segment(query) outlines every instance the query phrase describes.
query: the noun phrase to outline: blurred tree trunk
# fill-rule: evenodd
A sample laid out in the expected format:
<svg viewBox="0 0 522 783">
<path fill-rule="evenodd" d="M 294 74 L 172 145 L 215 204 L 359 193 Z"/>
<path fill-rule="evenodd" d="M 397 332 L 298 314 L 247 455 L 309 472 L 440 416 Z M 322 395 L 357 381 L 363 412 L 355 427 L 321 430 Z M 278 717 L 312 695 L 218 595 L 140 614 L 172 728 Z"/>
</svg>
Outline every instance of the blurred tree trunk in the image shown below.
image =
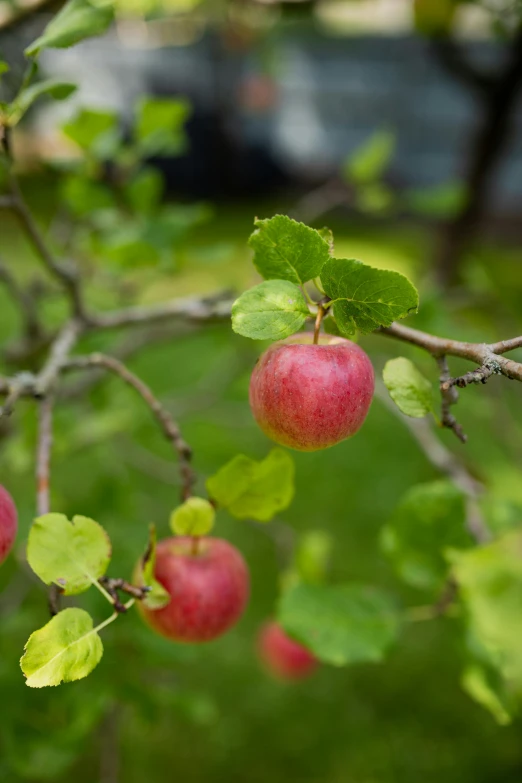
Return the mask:
<svg viewBox="0 0 522 783">
<path fill-rule="evenodd" d="M 462 180 L 468 193 L 462 209 L 445 227 L 437 250 L 436 265 L 441 283 L 446 286 L 457 283 L 460 279 L 461 261 L 487 212 L 491 192 L 498 166 L 508 146 L 513 130 L 518 97 L 522 91 L 522 30 L 519 31 L 512 42 L 505 64 L 496 75 L 482 73 L 466 59 L 452 40 L 446 38 L 433 41 L 433 50 L 438 60 L 451 75 L 467 85 L 478 96 L 481 112 L 479 124 L 469 144 L 469 155 Z"/>
</svg>

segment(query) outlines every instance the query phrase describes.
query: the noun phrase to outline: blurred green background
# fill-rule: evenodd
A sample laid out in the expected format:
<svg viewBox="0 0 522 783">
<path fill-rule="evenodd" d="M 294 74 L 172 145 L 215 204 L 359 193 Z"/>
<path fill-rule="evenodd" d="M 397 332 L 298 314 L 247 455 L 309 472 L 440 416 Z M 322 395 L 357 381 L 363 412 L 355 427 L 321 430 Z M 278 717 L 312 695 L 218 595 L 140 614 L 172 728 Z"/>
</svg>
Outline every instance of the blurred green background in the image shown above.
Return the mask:
<svg viewBox="0 0 522 783">
<path fill-rule="evenodd" d="M 205 87 L 221 96 L 214 114 L 196 106 L 186 158 L 153 160 L 167 183 L 162 202 L 137 211 L 97 201 L 100 192 L 60 187 L 60 172 L 73 181 L 77 172 L 69 159 L 70 141 L 55 132 L 66 116 L 36 114 L 15 135 L 23 191 L 58 252 L 77 257 L 87 280 L 88 305 L 100 310 L 228 289 L 239 292 L 258 281 L 247 244 L 255 218 L 279 213 L 308 214 L 313 225 L 333 229 L 337 255 L 406 273 L 420 290 L 421 307 L 407 324 L 443 336 L 486 343 L 522 333 L 522 259 L 519 203 L 505 199 L 519 188 L 520 134 L 517 124 L 513 157 L 504 157 L 504 187 L 496 191 L 489 176 L 490 203 L 474 226 L 476 243 L 442 274 L 437 261 L 442 239 L 466 207 L 450 180 L 428 181 L 441 162 L 433 152 L 441 138 L 456 157 L 455 176 L 465 175 L 472 130 L 491 119 L 470 96 L 448 92 L 437 110 L 424 86 L 427 52 L 425 35 L 448 38 L 456 4 L 470 12 L 464 31 L 479 63 L 499 62 L 519 20 L 513 3 L 348 2 L 299 4 L 221 3 L 118 3 L 116 26 L 102 51 L 83 49 L 76 60 L 47 60 L 50 74 L 90 77 L 99 55 L 101 84 L 134 61 L 145 72 L 158 51 L 157 94 L 181 94 L 172 84 L 176 46 L 193 45 L 207 66 Z M 21 400 L 11 418 L 0 422 L 0 480 L 14 496 L 21 516 L 16 550 L 0 570 L 0 782 L 155 783 L 419 783 L 520 783 L 522 773 L 521 721 L 502 728 L 461 690 L 460 682 L 467 655 L 461 622 L 451 617 L 403 625 L 400 641 L 384 664 L 335 668 L 322 665 L 311 679 L 293 685 L 276 682 L 265 673 L 255 656 L 258 627 L 274 613 L 283 572 L 300 533 L 323 528 L 334 537 L 331 582 L 355 580 L 392 589 L 404 606 L 423 606 L 434 598 L 401 585 L 379 547 L 380 532 L 404 493 L 414 484 L 440 478 L 403 421 L 376 397 L 365 425 L 354 438 L 322 453 L 296 453 L 296 495 L 291 507 L 270 525 L 240 522 L 219 511 L 216 534 L 234 542 L 248 561 L 252 579 L 251 602 L 239 625 L 220 640 L 200 647 L 178 645 L 153 635 L 133 610 L 105 631 L 103 661 L 86 680 L 39 692 L 26 687 L 18 665 L 25 641 L 48 617 L 46 592 L 25 563 L 25 540 L 35 512 L 36 405 Z M 52 471 L 52 509 L 91 517 L 106 527 L 115 549 L 109 575 L 130 578 L 153 521 L 161 537 L 169 534 L 168 517 L 180 498 L 177 465 L 150 412 L 127 386 L 109 376 L 85 387 L 83 377 L 69 377 L 56 409 Z M 193 450 L 199 485 L 239 451 L 261 460 L 272 446 L 252 420 L 248 402 L 249 375 L 264 345 L 236 336 L 228 323 L 174 325 L 160 338 L 141 346 L 142 331 L 82 338 L 81 350 L 125 351 L 128 365 L 146 381 L 176 419 Z M 313 150 L 300 169 L 291 153 L 313 125 L 314 114 L 299 115 L 286 140 L 284 177 L 261 155 L 249 170 L 245 139 L 268 139 L 264 111 L 277 116 L 312 84 L 320 99 L 327 90 L 315 71 L 304 68 L 276 109 L 273 46 L 288 30 L 313 60 L 320 48 L 351 58 L 347 71 L 332 73 L 332 84 L 350 83 L 359 96 L 361 114 L 342 115 L 340 100 L 333 94 L 333 125 L 346 132 L 326 168 L 317 169 Z M 522 411 L 519 385 L 494 376 L 487 385 L 463 389 L 456 413 L 470 439 L 464 447 L 447 429 L 436 434 L 490 490 L 492 527 L 508 526 L 522 509 Z M 48 280 L 14 220 L 0 211 L 0 254 L 18 279 L 37 293 L 47 326 L 58 325 L 67 311 L 58 289 Z M 0 0 L 0 52 L 9 54 L 13 89 L 22 72 L 21 51 L 48 19 L 12 31 L 3 11 L 25 14 L 24 7 Z M 407 355 L 437 385 L 436 363 L 421 351 L 378 334 L 360 339 L 379 376 L 387 359 Z M 14 371 L 7 353 L 20 333 L 19 312 L 8 291 L 0 286 L 1 374 Z M 388 171 L 386 111 L 399 117 L 407 111 L 424 116 L 425 126 L 412 128 L 408 114 L 398 131 L 398 166 Z M 88 152 L 80 175 L 97 186 L 114 186 L 113 163 Z M 381 150 L 366 156 L 366 173 L 354 174 L 350 156 L 369 136 L 369 128 L 380 135 Z M 142 83 L 117 92 L 124 135 L 130 132 L 133 100 Z M 384 54 L 414 52 L 399 72 L 393 94 Z M 77 601 L 102 622 L 108 606 L 94 590 Z M 375 65 L 372 85 L 356 80 L 369 42 Z M 244 53 L 250 58 L 243 92 L 228 90 Z M 198 47 L 206 23 L 211 29 L 208 63 Z M 471 367 L 457 359 L 450 361 L 453 376 Z M 341 21 L 352 31 L 349 43 L 339 42 Z M 112 109 L 110 90 L 94 108 Z M 320 139 L 323 164 L 332 137 Z M 213 81 L 221 65 L 230 82 Z M 193 73 L 189 62 L 181 71 L 188 84 Z M 116 164 L 135 173 L 124 154 Z M 87 89 L 78 106 L 91 105 Z M 353 23 L 353 7 L 366 8 Z"/>
<path fill-rule="evenodd" d="M 129 783 L 177 778 L 189 781 L 295 781 L 373 783 L 428 781 L 517 781 L 521 770 L 520 722 L 502 729 L 459 689 L 464 654 L 459 626 L 451 618 L 405 627 L 400 645 L 384 665 L 336 669 L 323 666 L 308 682 L 286 685 L 269 680 L 255 657 L 255 637 L 259 624 L 273 612 L 278 592 L 278 570 L 288 562 L 292 533 L 322 527 L 335 537 L 332 580 L 355 579 L 400 589 L 378 547 L 379 530 L 404 492 L 412 484 L 438 476 L 404 426 L 377 398 L 363 430 L 353 439 L 323 453 L 296 454 L 297 490 L 293 505 L 271 526 L 241 523 L 220 512 L 216 533 L 233 541 L 246 556 L 253 576 L 250 608 L 236 629 L 219 641 L 200 647 L 183 647 L 153 636 L 133 611 L 104 634 L 105 658 L 88 680 L 41 693 L 26 688 L 21 675 L 13 677 L 26 636 L 46 617 L 46 595 L 21 566 L 27 530 L 34 514 L 33 452 L 35 445 L 35 406 L 21 404 L 8 425 L 16 432 L 2 442 L 1 476 L 16 498 L 22 521 L 16 556 L 2 568 L 0 677 L 4 708 L 1 715 L 2 780 L 101 781 L 119 779 Z M 178 498 L 176 466 L 147 409 L 116 379 L 106 379 L 79 400 L 70 400 L 57 408 L 52 471 L 53 507 L 70 515 L 81 512 L 100 521 L 110 533 L 115 551 L 110 573 L 128 576 L 146 541 L 148 522 L 156 522 L 160 536 L 168 533 L 167 519 Z M 247 400 L 248 375 L 262 346 L 239 337 L 225 324 L 200 328 L 143 350 L 129 362 L 169 407 L 195 451 L 195 465 L 202 480 L 239 451 L 261 459 L 271 446 L 253 423 Z M 489 247 L 468 266 L 470 285 L 451 296 L 439 296 L 423 261 L 431 239 L 417 229 L 384 227 L 378 232 L 362 225 L 332 222 L 339 246 L 369 262 L 408 272 L 420 287 L 422 307 L 410 324 L 466 339 L 491 339 L 520 330 L 520 295 L 512 282 L 519 269 L 515 252 Z M 485 388 L 466 388 L 457 412 L 471 439 L 462 447 L 449 432 L 440 435 L 501 498 L 520 503 L 520 391 L 495 379 Z M 254 212 L 271 215 L 281 203 L 219 209 L 212 223 L 182 250 L 181 270 L 174 276 L 143 273 L 142 302 L 226 285 L 242 286 L 253 277 L 246 241 Z M 434 381 L 436 368 L 420 353 L 376 335 L 363 340 L 378 373 L 388 357 L 410 354 Z M 2 231 L 23 275 L 35 263 L 12 223 L 3 220 Z M 17 311 L 2 290 L 0 311 L 2 340 L 12 337 L 17 327 Z M 81 601 L 101 620 L 106 610 L 103 600 L 90 594 Z M 223 260 L 205 260 L 217 243 L 231 248 Z M 422 595 L 402 591 L 403 600 L 411 605 L 424 602 Z M 116 338 L 96 338 L 91 344 L 108 348 Z M 91 299 L 106 302 L 107 295 L 93 288 Z M 36 204 L 50 193 L 33 189 Z M 51 303 L 50 318 L 57 317 L 59 307 Z"/>
</svg>

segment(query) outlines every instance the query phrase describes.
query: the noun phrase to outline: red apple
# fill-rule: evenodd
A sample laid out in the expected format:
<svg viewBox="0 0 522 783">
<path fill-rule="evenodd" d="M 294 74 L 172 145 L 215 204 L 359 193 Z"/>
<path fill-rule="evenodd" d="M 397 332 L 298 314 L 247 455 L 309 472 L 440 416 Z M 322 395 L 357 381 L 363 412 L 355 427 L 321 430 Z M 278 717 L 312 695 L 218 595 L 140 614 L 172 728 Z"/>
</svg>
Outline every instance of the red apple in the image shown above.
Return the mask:
<svg viewBox="0 0 522 783">
<path fill-rule="evenodd" d="M 279 444 L 303 451 L 314 451 L 332 446 L 356 433 L 364 422 L 370 406 L 374 390 L 374 374 L 372 365 L 366 353 L 354 343 L 343 338 L 323 336 L 317 345 L 312 344 L 312 336 L 305 333 L 274 344 L 259 358 L 252 374 L 250 385 L 250 403 L 253 414 L 260 427 L 268 436 Z"/>
<path fill-rule="evenodd" d="M 0 563 L 2 563 L 7 557 L 12 548 L 17 532 L 17 511 L 13 500 L 11 496 L 4 487 L 0 485 Z"/>
<path fill-rule="evenodd" d="M 141 611 L 146 621 L 153 629 L 170 639 L 180 642 L 200 643 L 215 639 L 231 628 L 238 620 L 246 606 L 249 594 L 249 573 L 245 562 L 239 551 L 225 540 L 209 537 L 198 538 L 195 552 L 195 540 L 190 537 L 172 537 L 158 542 L 156 554 L 155 577 L 172 597 L 170 603 L 162 609 L 153 610 L 141 605 Z"/>
<path fill-rule="evenodd" d="M 258 640 L 258 651 L 261 660 L 270 672 L 280 679 L 291 680 L 305 679 L 317 668 L 317 660 L 311 652 L 299 643 L 288 636 L 278 623 L 272 621 L 265 624 L 261 630 Z"/>
</svg>

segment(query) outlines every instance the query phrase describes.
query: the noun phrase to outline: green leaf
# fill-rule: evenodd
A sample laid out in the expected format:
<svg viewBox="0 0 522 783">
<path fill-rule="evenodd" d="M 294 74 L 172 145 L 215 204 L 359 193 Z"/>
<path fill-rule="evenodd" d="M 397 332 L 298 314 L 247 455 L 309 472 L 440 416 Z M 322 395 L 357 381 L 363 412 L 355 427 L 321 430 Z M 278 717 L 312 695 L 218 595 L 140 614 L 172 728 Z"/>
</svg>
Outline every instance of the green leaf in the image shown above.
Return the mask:
<svg viewBox="0 0 522 783">
<path fill-rule="evenodd" d="M 31 634 L 25 648 L 25 652 L 21 660 L 21 667 L 29 687 L 38 688 L 57 685 L 63 682 L 70 682 L 84 678 L 97 666 L 103 654 L 103 645 L 90 615 L 80 608 L 67 608 L 60 612 L 43 627 Z"/>
<path fill-rule="evenodd" d="M 344 163 L 343 172 L 346 179 L 359 185 L 373 182 L 383 175 L 395 150 L 395 137 L 393 133 L 381 129 L 375 133 L 351 154 Z"/>
<path fill-rule="evenodd" d="M 149 542 L 146 551 L 140 561 L 136 577 L 140 586 L 147 586 L 151 588 L 142 602 L 147 608 L 153 610 L 161 609 L 170 603 L 170 595 L 164 588 L 155 578 L 156 550 L 156 530 L 154 525 L 150 525 L 149 532 Z"/>
<path fill-rule="evenodd" d="M 268 280 L 273 279 L 285 280 L 298 284 L 302 284 L 318 276 L 324 264 L 330 256 L 328 243 L 319 232 L 283 215 L 277 215 L 269 219 L 255 221 L 256 229 L 249 238 L 249 244 L 254 250 L 254 263 L 261 276 Z"/>
<path fill-rule="evenodd" d="M 101 526 L 91 519 L 81 516 L 75 516 L 71 522 L 63 514 L 52 513 L 36 518 L 29 532 L 27 558 L 30 566 L 43 582 L 58 585 L 66 595 L 74 595 L 86 590 L 105 574 L 111 557 L 111 545 L 109 537 Z"/>
<path fill-rule="evenodd" d="M 486 652 L 491 662 L 506 679 L 513 682 L 518 690 L 522 689 L 522 532 L 518 530 L 508 533 L 488 545 L 463 552 L 451 550 L 447 555 L 460 589 L 460 596 L 468 613 L 471 633 Z"/>
<path fill-rule="evenodd" d="M 234 516 L 240 519 L 250 518 L 263 522 L 271 521 L 275 514 L 289 507 L 294 495 L 294 477 L 295 471 L 293 459 L 286 451 L 275 447 L 263 461 L 256 461 L 244 455 L 237 455 L 214 475 L 207 480 L 206 484 L 209 495 L 220 507 L 225 508 Z"/>
<path fill-rule="evenodd" d="M 501 677 L 493 670 L 474 663 L 466 668 L 462 677 L 461 684 L 464 691 L 480 705 L 490 712 L 499 725 L 505 726 L 511 724 L 516 710 L 515 700 L 508 690 Z"/>
<path fill-rule="evenodd" d="M 432 385 L 410 360 L 402 357 L 387 361 L 383 371 L 383 379 L 392 399 L 404 415 L 416 418 L 424 417 L 433 411 Z"/>
<path fill-rule="evenodd" d="M 407 192 L 405 196 L 406 205 L 413 212 L 427 217 L 441 219 L 448 219 L 458 214 L 464 208 L 467 198 L 467 191 L 465 185 L 459 182 L 449 182 L 429 188 L 414 189 Z"/>
<path fill-rule="evenodd" d="M 114 150 L 119 137 L 118 126 L 118 116 L 112 112 L 97 110 L 81 109 L 74 119 L 62 126 L 63 133 L 83 150 L 102 158 L 110 157 Z"/>
<path fill-rule="evenodd" d="M 215 510 L 211 503 L 207 500 L 199 497 L 191 497 L 180 506 L 173 511 L 170 518 L 170 526 L 173 532 L 178 535 L 195 536 L 203 536 L 209 533 L 213 529 L 215 518 Z"/>
<path fill-rule="evenodd" d="M 107 30 L 113 20 L 114 14 L 111 4 L 96 4 L 88 0 L 69 0 L 47 26 L 41 36 L 25 49 L 25 55 L 30 56 L 36 56 L 42 49 L 51 48 L 67 48 L 85 39 L 102 34 Z"/>
<path fill-rule="evenodd" d="M 354 259 L 331 259 L 324 265 L 321 275 L 321 282 L 326 293 L 333 301 L 334 316 L 338 326 L 343 334 L 350 335 L 357 329 L 363 333 L 372 332 L 380 326 L 389 326 L 394 320 L 403 318 L 418 309 L 418 292 L 411 282 L 403 275 L 393 271 L 376 269 Z"/>
<path fill-rule="evenodd" d="M 162 197 L 164 184 L 162 175 L 159 171 L 151 167 L 146 167 L 139 172 L 125 188 L 125 192 L 126 198 L 132 209 L 139 213 L 150 214 L 154 212 L 158 206 Z"/>
<path fill-rule="evenodd" d="M 399 615 L 392 599 L 385 593 L 375 588 L 356 584 L 333 586 L 317 586 L 298 584 L 283 594 L 279 607 L 278 619 L 288 633 L 309 648 L 320 660 L 338 666 L 362 662 L 379 662 L 396 639 L 399 628 Z"/>
<path fill-rule="evenodd" d="M 10 71 L 10 66 L 5 62 L 6 61 L 0 60 L 0 76 L 9 71 Z"/>
<path fill-rule="evenodd" d="M 418 588 L 440 591 L 447 576 L 448 568 L 444 553 L 448 547 L 463 549 L 471 546 L 473 542 L 465 524 L 466 515 L 464 494 L 448 480 L 440 480 L 411 487 L 406 493 L 395 510 L 390 521 L 383 529 L 381 539 L 383 549 L 393 562 L 398 574 L 406 583 Z"/>
<path fill-rule="evenodd" d="M 328 533 L 322 530 L 313 530 L 304 533 L 300 538 L 297 546 L 294 558 L 294 566 L 298 576 L 304 582 L 310 584 L 322 584 L 326 576 L 333 546 L 333 539 Z"/>
<path fill-rule="evenodd" d="M 77 86 L 71 83 L 61 82 L 57 80 L 50 79 L 32 85 L 21 91 L 12 104 L 8 116 L 10 124 L 13 125 L 17 123 L 29 109 L 37 99 L 45 95 L 57 100 L 65 100 L 76 91 Z"/>
<path fill-rule="evenodd" d="M 378 215 L 390 211 L 395 204 L 394 194 L 391 190 L 380 183 L 372 183 L 374 182 L 359 186 L 356 196 L 357 207 L 363 212 L 372 215 Z"/>
<path fill-rule="evenodd" d="M 82 176 L 73 175 L 68 177 L 63 181 L 61 193 L 62 197 L 73 214 L 79 217 L 89 216 L 97 212 L 109 209 L 114 209 L 116 206 L 115 200 L 110 190 L 101 183 L 94 182 Z"/>
<path fill-rule="evenodd" d="M 232 307 L 232 327 L 235 332 L 243 336 L 260 340 L 278 340 L 283 339 L 300 330 L 310 313 L 304 296 L 300 289 L 295 284 L 282 280 L 270 280 L 262 283 L 248 290 L 235 301 Z"/>
<path fill-rule="evenodd" d="M 184 127 L 186 121 L 190 115 L 191 111 L 189 102 L 183 99 L 165 98 L 143 98 L 137 103 L 135 133 L 136 141 L 143 155 L 163 154 L 178 155 L 185 151 L 187 143 Z"/>
</svg>

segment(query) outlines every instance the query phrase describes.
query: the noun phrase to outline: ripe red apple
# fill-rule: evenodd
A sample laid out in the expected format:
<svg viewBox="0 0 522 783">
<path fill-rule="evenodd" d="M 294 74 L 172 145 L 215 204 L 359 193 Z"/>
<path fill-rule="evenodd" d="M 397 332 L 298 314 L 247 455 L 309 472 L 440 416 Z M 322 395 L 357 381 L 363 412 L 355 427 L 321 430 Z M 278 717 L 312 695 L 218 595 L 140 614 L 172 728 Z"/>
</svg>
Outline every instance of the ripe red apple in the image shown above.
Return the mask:
<svg viewBox="0 0 522 783">
<path fill-rule="evenodd" d="M 317 660 L 311 652 L 299 643 L 288 636 L 278 623 L 272 621 L 267 623 L 262 627 L 258 640 L 258 651 L 260 659 L 270 672 L 280 679 L 291 680 L 303 679 L 311 675 L 317 666 Z"/>
<path fill-rule="evenodd" d="M 158 542 L 156 554 L 155 577 L 172 597 L 170 603 L 162 609 L 152 610 L 140 604 L 144 619 L 153 629 L 172 640 L 193 643 L 204 642 L 217 638 L 233 626 L 238 620 L 246 606 L 249 594 L 249 573 L 245 562 L 239 551 L 225 540 L 209 537 L 198 538 L 195 552 L 195 540 L 190 537 L 171 537 Z"/>
<path fill-rule="evenodd" d="M 372 365 L 366 353 L 353 342 L 339 337 L 321 336 L 317 345 L 312 344 L 312 335 L 302 334 L 274 344 L 260 357 L 253 371 L 250 384 L 250 403 L 253 414 L 260 427 L 268 436 L 279 444 L 303 451 L 314 451 L 332 446 L 356 433 L 364 422 L 370 406 L 374 390 L 374 374 Z"/>
<path fill-rule="evenodd" d="M 17 531 L 17 511 L 13 500 L 11 496 L 4 487 L 0 485 L 0 564 L 6 559 L 13 545 Z"/>
</svg>

